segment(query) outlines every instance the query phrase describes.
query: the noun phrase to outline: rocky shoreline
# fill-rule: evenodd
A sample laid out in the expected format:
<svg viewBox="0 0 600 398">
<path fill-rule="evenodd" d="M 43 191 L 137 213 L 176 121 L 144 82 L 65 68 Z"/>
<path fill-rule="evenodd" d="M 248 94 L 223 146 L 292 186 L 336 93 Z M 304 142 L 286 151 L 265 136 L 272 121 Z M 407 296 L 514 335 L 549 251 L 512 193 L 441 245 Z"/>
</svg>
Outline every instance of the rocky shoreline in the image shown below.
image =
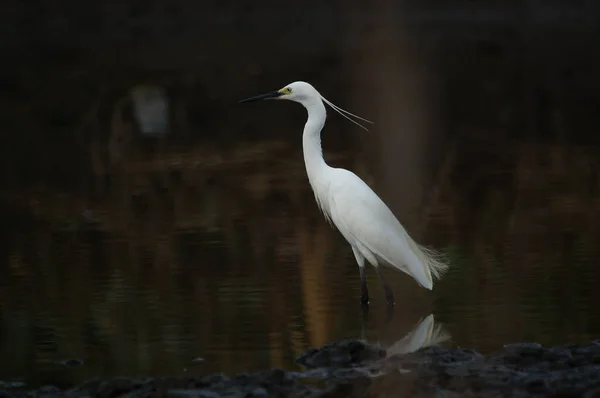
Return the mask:
<svg viewBox="0 0 600 398">
<path fill-rule="evenodd" d="M 432 346 L 407 353 L 394 353 L 361 340 L 344 340 L 308 350 L 297 361 L 307 369 L 301 372 L 292 372 L 276 369 L 256 373 L 227 376 L 218 373 L 204 377 L 152 378 L 137 379 L 133 378 L 93 379 L 65 392 L 49 385 L 32 391 L 0 384 L 0 397 L 126 397 L 130 398 L 145 397 L 211 398 L 226 397 L 587 397 L 600 397 L 600 340 L 584 345 L 566 345 L 547 348 L 535 343 L 509 344 L 486 357 L 471 349 L 448 349 Z"/>
</svg>

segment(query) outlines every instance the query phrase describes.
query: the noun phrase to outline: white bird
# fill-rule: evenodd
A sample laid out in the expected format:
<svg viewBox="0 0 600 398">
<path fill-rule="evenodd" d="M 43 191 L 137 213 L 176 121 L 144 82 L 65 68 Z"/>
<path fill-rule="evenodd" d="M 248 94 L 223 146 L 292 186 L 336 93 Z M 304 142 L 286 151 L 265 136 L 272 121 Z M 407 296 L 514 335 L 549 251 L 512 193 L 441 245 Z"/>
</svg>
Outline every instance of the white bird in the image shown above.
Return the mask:
<svg viewBox="0 0 600 398">
<path fill-rule="evenodd" d="M 391 289 L 384 279 L 379 265 L 386 265 L 402 271 L 411 276 L 423 287 L 430 290 L 433 288 L 433 278 L 439 278 L 448 267 L 440 253 L 417 244 L 409 235 L 387 206 L 366 183 L 349 170 L 331 167 L 325 162 L 322 152 L 320 135 L 326 119 L 325 103 L 352 122 L 367 130 L 364 126 L 349 117 L 351 116 L 369 123 L 373 123 L 338 107 L 326 99 L 309 83 L 298 81 L 292 83 L 277 91 L 245 99 L 239 102 L 248 102 L 266 99 L 284 99 L 300 103 L 306 108 L 308 115 L 303 134 L 303 150 L 306 170 L 317 204 L 329 223 L 333 223 L 351 246 L 354 255 L 360 271 L 361 283 L 361 302 L 365 305 L 369 305 L 369 295 L 367 287 L 365 269 L 365 259 L 374 267 L 385 291 L 387 304 L 394 305 L 394 297 Z"/>
<path fill-rule="evenodd" d="M 413 329 L 413 330 L 401 339 L 390 345 L 386 349 L 387 356 L 407 354 L 429 346 L 437 345 L 447 340 L 451 337 L 450 334 L 445 331 L 441 324 L 436 324 L 433 313 L 419 321 L 419 322 Z"/>
</svg>

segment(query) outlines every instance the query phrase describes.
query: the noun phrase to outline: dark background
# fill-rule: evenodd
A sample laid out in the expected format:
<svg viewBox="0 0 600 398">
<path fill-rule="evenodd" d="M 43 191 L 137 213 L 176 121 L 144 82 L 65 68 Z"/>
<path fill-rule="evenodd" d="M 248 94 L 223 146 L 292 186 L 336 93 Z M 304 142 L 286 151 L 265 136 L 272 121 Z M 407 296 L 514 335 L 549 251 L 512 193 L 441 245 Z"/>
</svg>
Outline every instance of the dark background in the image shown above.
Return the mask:
<svg viewBox="0 0 600 398">
<path fill-rule="evenodd" d="M 199 371 L 239 371 L 276 366 L 289 367 L 303 348 L 358 334 L 358 273 L 349 248 L 336 231 L 329 229 L 317 209 L 304 172 L 300 137 L 306 111 L 290 103 L 237 104 L 242 98 L 280 88 L 294 80 L 306 80 L 337 105 L 376 122 L 367 134 L 331 111 L 323 137 L 327 162 L 352 169 L 378 191 L 416 240 L 451 251 L 454 268 L 429 295 L 401 274 L 391 277 L 401 305 L 391 334 L 399 338 L 420 318 L 432 312 L 448 326 L 454 344 L 488 350 L 511 341 L 534 340 L 548 344 L 599 338 L 600 320 L 596 314 L 600 224 L 599 166 L 600 88 L 600 4 L 596 1 L 527 1 L 271 2 L 186 1 L 60 2 L 6 0 L 0 13 L 1 184 L 0 209 L 4 227 L 0 252 L 0 377 L 34 383 L 78 380 L 97 374 L 177 373 L 195 356 L 207 357 Z M 143 135 L 133 113 L 133 88 L 162 87 L 169 102 L 168 129 L 164 135 Z M 84 358 L 85 367 L 67 371 L 53 363 L 69 357 Z M 367 328 L 372 334 L 380 329 L 376 321 Z"/>
</svg>

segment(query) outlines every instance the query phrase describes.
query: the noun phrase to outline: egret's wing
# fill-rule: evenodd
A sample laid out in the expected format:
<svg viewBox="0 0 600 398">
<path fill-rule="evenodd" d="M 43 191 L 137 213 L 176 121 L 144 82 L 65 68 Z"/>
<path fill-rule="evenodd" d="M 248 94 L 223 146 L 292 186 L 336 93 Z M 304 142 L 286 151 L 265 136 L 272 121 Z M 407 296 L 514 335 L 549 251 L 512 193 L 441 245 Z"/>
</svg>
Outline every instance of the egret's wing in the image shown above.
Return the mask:
<svg viewBox="0 0 600 398">
<path fill-rule="evenodd" d="M 423 268 L 413 252 L 412 252 L 408 234 L 385 203 L 381 200 L 369 186 L 353 173 L 344 169 L 336 169 L 336 175 L 330 187 L 329 205 L 332 219 L 342 234 L 348 239 L 352 239 L 366 248 L 380 260 L 384 260 L 388 264 L 405 272 L 414 277 L 418 283 L 425 285 L 430 278 L 428 271 Z"/>
</svg>

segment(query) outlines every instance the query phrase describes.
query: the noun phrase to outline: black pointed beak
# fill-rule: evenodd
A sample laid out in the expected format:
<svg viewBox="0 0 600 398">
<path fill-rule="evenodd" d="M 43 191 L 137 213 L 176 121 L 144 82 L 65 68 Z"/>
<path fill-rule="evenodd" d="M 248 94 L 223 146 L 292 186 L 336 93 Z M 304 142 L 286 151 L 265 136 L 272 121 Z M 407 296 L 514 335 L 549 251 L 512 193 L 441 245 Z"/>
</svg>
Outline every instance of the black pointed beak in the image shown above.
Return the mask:
<svg viewBox="0 0 600 398">
<path fill-rule="evenodd" d="M 273 91 L 275 92 L 272 92 L 256 96 L 244 99 L 240 101 L 239 102 L 239 103 L 252 102 L 261 100 L 270 99 L 276 98 L 282 95 L 282 93 L 278 91 Z"/>
</svg>

